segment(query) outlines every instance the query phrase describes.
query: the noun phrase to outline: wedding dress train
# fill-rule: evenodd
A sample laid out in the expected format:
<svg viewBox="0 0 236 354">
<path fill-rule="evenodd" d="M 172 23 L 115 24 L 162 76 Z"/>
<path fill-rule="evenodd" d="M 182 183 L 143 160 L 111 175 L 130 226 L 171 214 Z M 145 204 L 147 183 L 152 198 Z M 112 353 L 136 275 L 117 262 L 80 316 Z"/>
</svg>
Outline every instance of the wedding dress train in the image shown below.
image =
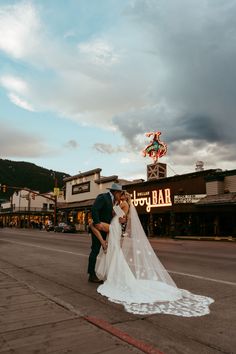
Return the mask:
<svg viewBox="0 0 236 354">
<path fill-rule="evenodd" d="M 103 284 L 99 286 L 97 290 L 101 295 L 105 296 L 112 302 L 118 303 L 122 304 L 127 312 L 144 315 L 162 313 L 188 317 L 205 315 L 209 313 L 209 305 L 215 301 L 208 297 L 194 294 L 186 290 L 178 288 L 154 252 L 145 234 L 141 224 L 135 207 L 131 205 L 127 229 L 128 236 L 121 240 L 121 226 L 119 222 L 118 216 L 114 216 L 111 223 L 108 239 L 108 247 L 106 255 L 102 249 L 97 259 L 96 272 L 98 277 L 104 280 Z"/>
</svg>

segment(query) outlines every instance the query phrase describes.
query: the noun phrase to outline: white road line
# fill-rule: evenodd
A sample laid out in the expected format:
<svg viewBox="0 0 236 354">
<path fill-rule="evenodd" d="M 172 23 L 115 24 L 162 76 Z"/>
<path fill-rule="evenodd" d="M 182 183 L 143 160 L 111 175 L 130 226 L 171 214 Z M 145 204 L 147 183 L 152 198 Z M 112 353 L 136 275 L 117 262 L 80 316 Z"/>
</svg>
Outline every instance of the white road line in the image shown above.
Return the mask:
<svg viewBox="0 0 236 354">
<path fill-rule="evenodd" d="M 1 240 L 7 241 L 7 242 L 16 244 L 26 246 L 34 247 L 51 251 L 54 251 L 63 253 L 72 254 L 77 256 L 88 257 L 88 255 L 78 253 L 74 252 L 68 251 L 52 248 L 41 246 L 29 243 L 20 242 L 9 240 L 4 239 L 0 239 Z"/>
<path fill-rule="evenodd" d="M 76 256 L 85 257 L 86 257 L 87 259 L 88 255 L 75 252 L 68 251 L 52 248 L 50 248 L 33 244 L 29 243 L 19 242 L 10 240 L 2 239 L 0 237 L 0 240 L 9 242 L 10 243 L 18 244 L 20 245 L 34 247 L 47 250 L 52 251 L 69 254 L 72 254 Z M 179 275 L 186 276 L 190 277 L 219 283 L 224 284 L 236 286 L 236 283 L 234 282 L 225 281 L 211 278 L 195 275 L 187 273 L 178 272 L 170 270 L 167 270 L 169 273 Z"/>
<path fill-rule="evenodd" d="M 232 285 L 236 286 L 236 283 L 227 281 L 219 280 L 211 278 L 195 275 L 190 274 L 186 273 L 179 272 L 168 270 L 169 273 L 180 275 L 187 276 L 200 279 L 204 280 L 211 281 L 223 284 Z"/>
</svg>

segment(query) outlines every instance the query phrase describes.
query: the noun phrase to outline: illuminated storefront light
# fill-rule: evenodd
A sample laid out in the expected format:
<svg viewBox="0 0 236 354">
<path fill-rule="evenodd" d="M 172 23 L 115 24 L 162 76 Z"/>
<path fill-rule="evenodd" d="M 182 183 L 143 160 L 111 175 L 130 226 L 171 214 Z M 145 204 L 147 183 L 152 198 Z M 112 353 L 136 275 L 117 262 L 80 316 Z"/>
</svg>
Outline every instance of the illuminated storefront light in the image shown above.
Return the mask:
<svg viewBox="0 0 236 354">
<path fill-rule="evenodd" d="M 138 206 L 138 205 L 142 206 L 146 206 L 146 212 L 150 212 L 152 208 L 163 207 L 168 206 L 172 206 L 171 196 L 171 192 L 169 187 L 164 189 L 160 189 L 149 191 L 142 192 L 138 192 L 135 190 L 133 191 L 132 200 L 134 206 Z"/>
</svg>

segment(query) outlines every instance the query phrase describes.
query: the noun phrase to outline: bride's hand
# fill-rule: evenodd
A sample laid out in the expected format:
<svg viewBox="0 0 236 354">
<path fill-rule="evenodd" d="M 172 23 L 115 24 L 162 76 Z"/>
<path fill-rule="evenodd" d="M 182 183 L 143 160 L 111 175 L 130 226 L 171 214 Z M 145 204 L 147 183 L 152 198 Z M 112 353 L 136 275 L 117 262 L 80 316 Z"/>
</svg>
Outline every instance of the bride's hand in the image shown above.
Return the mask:
<svg viewBox="0 0 236 354">
<path fill-rule="evenodd" d="M 125 215 L 124 217 L 119 217 L 119 221 L 121 224 L 126 223 L 127 219 Z"/>
<path fill-rule="evenodd" d="M 108 243 L 109 242 L 106 241 L 102 242 L 102 247 L 105 254 L 107 251 Z"/>
</svg>

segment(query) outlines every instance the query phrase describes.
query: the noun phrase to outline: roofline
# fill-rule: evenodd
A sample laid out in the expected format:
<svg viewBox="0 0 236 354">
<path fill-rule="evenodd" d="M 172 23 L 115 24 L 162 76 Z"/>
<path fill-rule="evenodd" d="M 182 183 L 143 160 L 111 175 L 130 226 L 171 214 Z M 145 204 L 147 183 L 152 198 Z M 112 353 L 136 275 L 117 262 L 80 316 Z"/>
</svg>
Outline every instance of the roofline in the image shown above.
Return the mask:
<svg viewBox="0 0 236 354">
<path fill-rule="evenodd" d="M 100 173 L 102 170 L 101 168 L 98 168 L 84 172 L 81 173 L 76 175 L 64 178 L 63 181 L 65 182 L 76 179 L 77 178 L 81 178 L 87 176 L 92 175 L 96 173 Z"/>
<path fill-rule="evenodd" d="M 103 177 L 102 177 L 94 181 L 95 183 L 100 184 L 112 181 L 118 181 L 118 176 L 116 175 L 111 175 L 113 176 Z"/>
<path fill-rule="evenodd" d="M 139 182 L 135 183 L 126 184 L 126 187 L 131 186 L 133 186 L 143 184 L 150 184 L 163 182 L 181 179 L 183 179 L 183 177 L 188 178 L 193 178 L 199 176 L 203 176 L 212 174 L 218 171 L 218 169 L 208 169 L 210 170 L 196 171 L 191 173 L 174 175 L 174 176 L 158 178 L 154 178 L 143 182 Z"/>
</svg>

